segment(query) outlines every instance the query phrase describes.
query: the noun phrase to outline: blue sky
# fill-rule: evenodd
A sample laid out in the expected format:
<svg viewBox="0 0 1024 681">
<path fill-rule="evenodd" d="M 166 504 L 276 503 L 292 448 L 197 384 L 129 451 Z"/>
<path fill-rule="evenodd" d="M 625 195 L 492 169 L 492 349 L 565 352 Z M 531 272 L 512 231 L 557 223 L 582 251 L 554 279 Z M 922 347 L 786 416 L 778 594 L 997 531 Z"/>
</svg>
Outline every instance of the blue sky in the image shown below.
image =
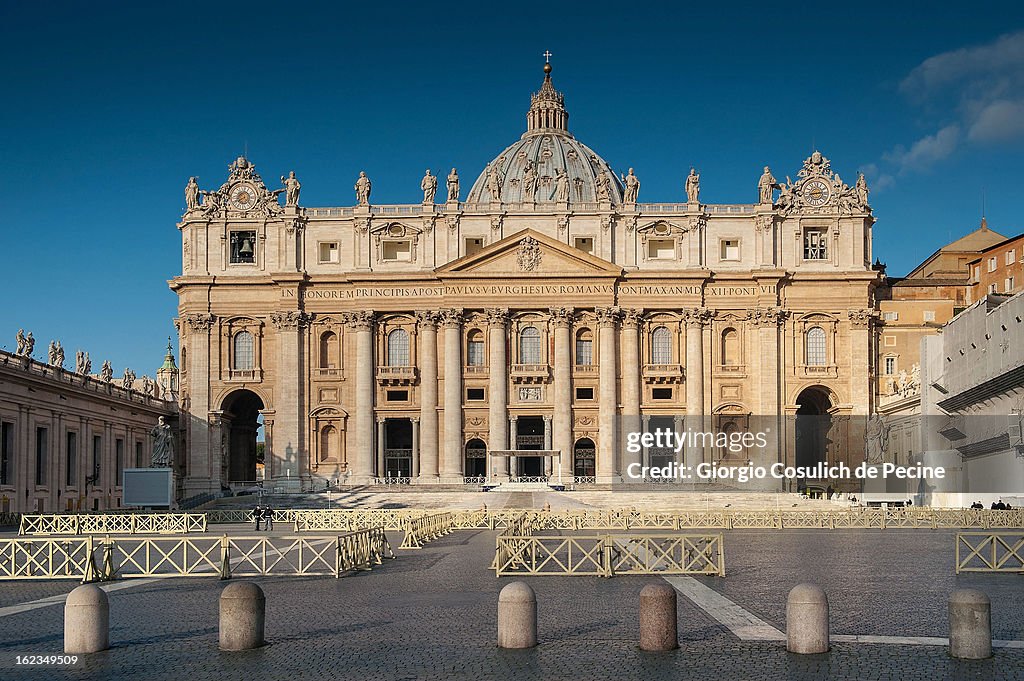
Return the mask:
<svg viewBox="0 0 1024 681">
<path fill-rule="evenodd" d="M 39 353 L 51 338 L 61 338 L 70 358 L 78 347 L 90 351 L 95 366 L 110 358 L 118 376 L 126 365 L 149 375 L 161 361 L 177 303 L 165 282 L 180 271 L 180 237 L 175 225 L 184 207 L 182 189 L 191 174 L 206 188 L 220 186 L 230 161 L 245 149 L 267 181 L 294 169 L 303 184 L 303 205 L 348 205 L 359 169 L 374 179 L 374 202 L 418 202 L 422 170 L 458 167 L 467 187 L 486 163 L 523 132 L 530 93 L 541 85 L 542 51 L 551 49 L 555 85 L 566 94 L 572 132 L 622 172 L 632 165 L 642 181 L 641 201 L 677 201 L 690 165 L 702 171 L 702 200 L 715 203 L 751 202 L 762 166 L 770 165 L 777 177 L 793 176 L 815 146 L 849 183 L 866 170 L 876 216 L 875 253 L 899 276 L 942 244 L 977 226 L 984 192 L 990 226 L 1010 236 L 1024 231 L 1015 209 L 1024 181 L 1024 10 L 1014 3 L 891 3 L 738 3 L 551 3 L 538 3 L 421 3 L 417 5 L 266 3 L 9 3 L 0 36 L 8 97 L 0 112 L 0 182 L 6 197 L 2 218 L 0 346 L 11 350 L 18 327 L 34 330 Z"/>
</svg>

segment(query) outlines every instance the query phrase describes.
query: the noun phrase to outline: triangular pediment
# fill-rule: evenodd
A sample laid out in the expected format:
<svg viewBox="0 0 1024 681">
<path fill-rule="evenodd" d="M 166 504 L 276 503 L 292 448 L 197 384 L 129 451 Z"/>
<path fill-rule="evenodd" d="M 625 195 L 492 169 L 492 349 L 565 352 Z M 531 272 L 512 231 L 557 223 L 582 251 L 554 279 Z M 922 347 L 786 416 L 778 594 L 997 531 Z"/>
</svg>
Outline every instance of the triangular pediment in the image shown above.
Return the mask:
<svg viewBox="0 0 1024 681">
<path fill-rule="evenodd" d="M 530 229 L 526 229 L 488 246 L 480 251 L 453 261 L 435 270 L 438 276 L 449 274 L 491 276 L 618 276 L 622 274 L 622 268 L 610 262 L 592 255 Z"/>
</svg>

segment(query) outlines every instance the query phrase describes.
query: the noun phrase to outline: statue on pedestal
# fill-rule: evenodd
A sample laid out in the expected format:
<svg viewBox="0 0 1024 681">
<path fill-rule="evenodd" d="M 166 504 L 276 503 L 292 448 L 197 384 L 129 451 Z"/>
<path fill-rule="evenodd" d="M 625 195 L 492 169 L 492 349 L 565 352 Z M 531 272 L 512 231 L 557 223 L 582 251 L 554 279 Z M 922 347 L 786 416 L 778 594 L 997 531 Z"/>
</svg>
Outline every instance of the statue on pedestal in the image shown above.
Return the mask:
<svg viewBox="0 0 1024 681">
<path fill-rule="evenodd" d="M 58 339 L 55 343 L 56 362 L 55 363 L 56 366 L 62 368 L 64 367 L 65 357 L 65 352 L 60 341 Z"/>
<path fill-rule="evenodd" d="M 693 167 L 686 179 L 685 187 L 688 203 L 699 203 L 699 188 L 700 176 Z"/>
<path fill-rule="evenodd" d="M 134 372 L 130 369 L 126 367 L 124 374 L 122 378 L 122 387 L 126 390 L 132 390 L 136 376 Z"/>
<path fill-rule="evenodd" d="M 185 197 L 187 209 L 190 212 L 199 208 L 199 200 L 200 190 L 197 181 L 197 177 L 191 176 L 185 190 Z"/>
<path fill-rule="evenodd" d="M 629 167 L 628 174 L 622 178 L 624 186 L 624 203 L 633 204 L 637 203 L 640 182 L 634 173 L 634 169 Z"/>
<path fill-rule="evenodd" d="M 610 201 L 610 194 L 609 185 L 610 181 L 608 177 L 605 173 L 599 173 L 596 179 L 596 188 L 597 200 L 600 202 L 606 202 Z"/>
<path fill-rule="evenodd" d="M 31 357 L 33 353 L 35 341 L 31 331 L 24 337 L 24 350 L 23 354 L 27 357 Z"/>
<path fill-rule="evenodd" d="M 371 182 L 364 171 L 360 171 L 359 176 L 354 187 L 358 204 L 359 206 L 368 206 L 372 187 Z"/>
<path fill-rule="evenodd" d="M 171 466 L 173 455 L 173 435 L 171 427 L 167 424 L 164 417 L 160 416 L 158 420 L 158 424 L 150 431 L 150 435 L 153 441 L 152 452 L 151 467 L 167 468 Z"/>
<path fill-rule="evenodd" d="M 522 193 L 522 200 L 525 202 L 534 202 L 536 197 L 537 177 L 536 166 L 531 160 L 527 160 L 522 183 L 523 188 Z"/>
<path fill-rule="evenodd" d="M 888 443 L 889 428 L 880 415 L 874 414 L 867 420 L 865 435 L 865 442 L 866 448 L 865 457 L 866 463 L 883 463 L 885 451 Z"/>
<path fill-rule="evenodd" d="M 459 177 L 455 168 L 453 168 L 447 178 L 447 190 L 448 194 L 447 199 L 449 201 L 457 202 L 459 199 L 460 188 L 459 190 Z"/>
<path fill-rule="evenodd" d="M 56 366 L 56 350 L 55 341 L 51 340 L 48 347 L 48 363 L 52 366 Z"/>
<path fill-rule="evenodd" d="M 26 338 L 23 329 L 19 329 L 16 335 L 16 340 L 17 344 L 15 354 L 19 356 L 24 354 L 26 343 Z"/>
<path fill-rule="evenodd" d="M 773 204 L 772 195 L 774 189 L 778 188 L 777 180 L 772 174 L 769 167 L 765 165 L 763 173 L 758 183 L 759 195 L 760 204 Z"/>
<path fill-rule="evenodd" d="M 434 202 L 437 186 L 437 177 L 431 174 L 431 170 L 427 169 L 424 176 L 421 181 L 421 189 L 423 192 L 423 204 L 433 204 Z"/>
<path fill-rule="evenodd" d="M 282 176 L 281 181 L 285 188 L 286 200 L 286 206 L 290 207 L 294 207 L 298 206 L 301 185 L 295 176 L 295 172 L 290 170 L 288 177 Z"/>
<path fill-rule="evenodd" d="M 107 383 L 112 383 L 113 372 L 112 367 L 109 360 L 105 360 L 102 364 L 101 371 L 100 375 L 102 380 Z"/>
<path fill-rule="evenodd" d="M 569 184 L 569 179 L 567 173 L 562 169 L 557 169 L 555 176 L 555 189 L 554 200 L 559 203 L 567 203 L 570 197 Z"/>
<path fill-rule="evenodd" d="M 501 177 L 496 167 L 493 164 L 487 168 L 486 185 L 491 197 L 492 202 L 501 202 Z"/>
<path fill-rule="evenodd" d="M 142 382 L 143 385 L 142 390 L 143 394 L 148 396 L 152 394 L 153 382 L 151 378 L 147 375 L 143 375 Z"/>
<path fill-rule="evenodd" d="M 868 205 L 868 196 L 869 192 L 863 171 L 858 175 L 858 179 L 855 184 L 855 188 L 858 200 L 861 206 L 866 208 Z"/>
</svg>

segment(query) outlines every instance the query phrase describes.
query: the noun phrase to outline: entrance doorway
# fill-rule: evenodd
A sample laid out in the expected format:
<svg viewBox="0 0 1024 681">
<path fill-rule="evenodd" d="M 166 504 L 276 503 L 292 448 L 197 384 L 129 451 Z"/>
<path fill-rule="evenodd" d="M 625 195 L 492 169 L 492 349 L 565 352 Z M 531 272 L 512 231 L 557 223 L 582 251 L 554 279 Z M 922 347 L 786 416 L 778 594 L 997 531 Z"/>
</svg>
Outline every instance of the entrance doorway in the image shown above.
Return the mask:
<svg viewBox="0 0 1024 681">
<path fill-rule="evenodd" d="M 796 466 L 814 467 L 818 463 L 827 461 L 830 442 L 829 436 L 832 425 L 832 421 L 829 411 L 833 406 L 827 392 L 823 388 L 813 387 L 802 391 L 797 399 L 798 408 L 796 414 L 795 430 L 796 438 Z M 809 482 L 800 478 L 797 483 L 798 490 L 804 489 Z M 812 481 L 815 486 L 819 486 L 823 481 Z"/>
<path fill-rule="evenodd" d="M 545 438 L 544 421 L 542 417 L 526 416 L 517 418 L 516 449 L 520 451 L 525 450 L 543 450 Z M 516 477 L 544 477 L 544 457 L 538 456 L 524 456 L 518 453 Z"/>
<path fill-rule="evenodd" d="M 470 478 L 484 478 L 487 474 L 486 466 L 487 464 L 487 452 L 485 443 L 481 439 L 475 438 L 468 441 L 465 446 L 465 477 Z"/>
<path fill-rule="evenodd" d="M 381 475 L 387 478 L 410 478 L 412 474 L 412 423 L 410 419 L 385 419 L 384 468 Z"/>
<path fill-rule="evenodd" d="M 265 407 L 261 398 L 252 391 L 242 389 L 233 392 L 227 396 L 222 405 L 223 415 L 226 431 L 226 442 L 222 442 L 222 474 L 226 474 L 228 482 L 243 482 L 250 483 L 257 480 L 257 437 L 260 426 L 260 413 Z M 269 469 L 264 476 L 269 477 Z"/>
<path fill-rule="evenodd" d="M 582 438 L 574 444 L 573 459 L 573 471 L 576 483 L 592 482 L 596 482 L 596 448 L 594 442 L 588 438 Z"/>
</svg>

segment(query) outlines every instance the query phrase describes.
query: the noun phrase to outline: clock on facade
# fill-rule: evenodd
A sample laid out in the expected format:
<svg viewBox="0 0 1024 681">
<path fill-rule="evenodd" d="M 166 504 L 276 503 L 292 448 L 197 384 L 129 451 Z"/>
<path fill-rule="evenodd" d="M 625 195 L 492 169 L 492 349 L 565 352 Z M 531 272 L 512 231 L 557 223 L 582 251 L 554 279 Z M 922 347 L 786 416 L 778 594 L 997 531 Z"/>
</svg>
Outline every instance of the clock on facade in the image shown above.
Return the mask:
<svg viewBox="0 0 1024 681">
<path fill-rule="evenodd" d="M 818 179 L 814 179 L 807 182 L 804 186 L 802 192 L 805 202 L 809 205 L 815 207 L 823 206 L 829 200 L 830 194 L 830 190 L 827 183 Z"/>
<path fill-rule="evenodd" d="M 229 199 L 232 208 L 242 211 L 246 211 L 251 209 L 255 206 L 256 200 L 256 191 L 252 186 L 245 184 L 239 184 L 231 190 Z"/>
</svg>

